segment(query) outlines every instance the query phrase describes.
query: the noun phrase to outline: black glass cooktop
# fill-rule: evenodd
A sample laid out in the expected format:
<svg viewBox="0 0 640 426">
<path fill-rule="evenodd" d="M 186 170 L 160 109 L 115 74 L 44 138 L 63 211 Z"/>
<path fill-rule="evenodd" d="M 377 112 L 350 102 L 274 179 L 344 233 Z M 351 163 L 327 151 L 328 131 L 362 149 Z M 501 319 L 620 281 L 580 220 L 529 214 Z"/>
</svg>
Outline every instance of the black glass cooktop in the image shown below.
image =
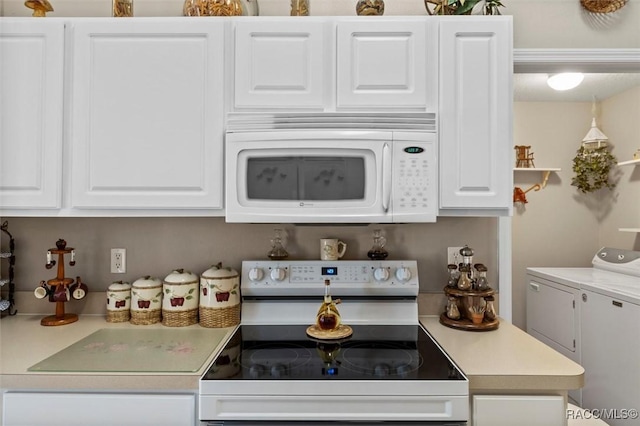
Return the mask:
<svg viewBox="0 0 640 426">
<path fill-rule="evenodd" d="M 240 325 L 204 376 L 203 380 L 441 380 L 457 381 L 466 379 L 420 325 L 352 325 L 353 336 L 341 341 L 318 341 L 306 335 L 307 325 Z"/>
</svg>

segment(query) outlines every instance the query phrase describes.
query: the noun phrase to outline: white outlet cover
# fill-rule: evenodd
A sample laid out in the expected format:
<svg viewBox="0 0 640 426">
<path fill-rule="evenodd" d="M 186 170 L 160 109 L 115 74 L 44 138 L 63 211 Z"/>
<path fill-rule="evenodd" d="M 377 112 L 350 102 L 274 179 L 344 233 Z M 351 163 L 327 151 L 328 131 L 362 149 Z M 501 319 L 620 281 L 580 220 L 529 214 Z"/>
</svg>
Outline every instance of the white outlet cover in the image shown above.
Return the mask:
<svg viewBox="0 0 640 426">
<path fill-rule="evenodd" d="M 110 267 L 111 273 L 126 273 L 126 249 L 122 248 L 111 248 L 111 258 Z"/>
<path fill-rule="evenodd" d="M 448 247 L 447 250 L 447 258 L 448 264 L 456 264 L 456 265 L 462 261 L 462 256 L 460 255 L 460 251 L 463 247 L 461 246 L 459 247 Z"/>
</svg>

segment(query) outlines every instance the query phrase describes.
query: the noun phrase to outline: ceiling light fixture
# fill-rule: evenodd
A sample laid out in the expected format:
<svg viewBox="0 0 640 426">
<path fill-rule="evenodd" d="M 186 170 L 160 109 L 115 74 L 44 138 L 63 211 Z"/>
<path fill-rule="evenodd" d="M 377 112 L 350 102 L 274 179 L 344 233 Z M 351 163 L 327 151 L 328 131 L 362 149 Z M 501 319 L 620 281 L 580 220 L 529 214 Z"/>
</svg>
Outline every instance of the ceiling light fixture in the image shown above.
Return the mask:
<svg viewBox="0 0 640 426">
<path fill-rule="evenodd" d="M 563 91 L 572 89 L 576 87 L 583 81 L 584 77 L 583 73 L 560 73 L 549 76 L 547 80 L 547 84 L 553 89 L 559 91 Z"/>
</svg>

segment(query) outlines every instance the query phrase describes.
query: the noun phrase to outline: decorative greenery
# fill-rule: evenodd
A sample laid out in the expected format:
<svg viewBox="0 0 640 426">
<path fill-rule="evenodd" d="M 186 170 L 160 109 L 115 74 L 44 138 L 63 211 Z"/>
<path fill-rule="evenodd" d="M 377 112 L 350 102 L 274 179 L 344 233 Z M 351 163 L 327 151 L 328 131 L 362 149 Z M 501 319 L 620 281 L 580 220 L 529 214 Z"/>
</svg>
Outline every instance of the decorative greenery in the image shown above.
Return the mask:
<svg viewBox="0 0 640 426">
<path fill-rule="evenodd" d="M 470 15 L 473 9 L 477 4 L 482 2 L 484 3 L 482 9 L 484 15 L 501 15 L 499 8 L 504 6 L 500 0 L 424 0 L 425 5 L 428 15 Z"/>
<path fill-rule="evenodd" d="M 593 192 L 604 187 L 611 189 L 615 187 L 614 183 L 610 182 L 610 173 L 613 167 L 616 163 L 616 158 L 608 150 L 606 146 L 595 148 L 585 148 L 583 145 L 577 152 L 577 154 L 573 161 L 573 171 L 577 174 L 572 178 L 571 185 L 576 187 L 583 193 Z"/>
</svg>

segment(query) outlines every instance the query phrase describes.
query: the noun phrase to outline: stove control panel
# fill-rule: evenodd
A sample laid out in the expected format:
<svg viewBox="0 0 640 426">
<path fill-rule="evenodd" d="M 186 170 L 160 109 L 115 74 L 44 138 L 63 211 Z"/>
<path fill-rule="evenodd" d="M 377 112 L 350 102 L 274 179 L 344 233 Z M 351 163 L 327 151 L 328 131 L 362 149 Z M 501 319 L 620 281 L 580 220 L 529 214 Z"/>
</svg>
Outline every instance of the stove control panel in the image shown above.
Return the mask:
<svg viewBox="0 0 640 426">
<path fill-rule="evenodd" d="M 244 296 L 278 296 L 282 295 L 291 296 L 322 295 L 324 291 L 324 280 L 330 279 L 333 293 L 343 296 L 352 295 L 357 296 L 368 295 L 372 296 L 385 295 L 417 295 L 419 290 L 417 264 L 416 260 L 354 261 L 288 261 L 244 261 L 242 266 L 241 283 L 241 291 Z"/>
</svg>

